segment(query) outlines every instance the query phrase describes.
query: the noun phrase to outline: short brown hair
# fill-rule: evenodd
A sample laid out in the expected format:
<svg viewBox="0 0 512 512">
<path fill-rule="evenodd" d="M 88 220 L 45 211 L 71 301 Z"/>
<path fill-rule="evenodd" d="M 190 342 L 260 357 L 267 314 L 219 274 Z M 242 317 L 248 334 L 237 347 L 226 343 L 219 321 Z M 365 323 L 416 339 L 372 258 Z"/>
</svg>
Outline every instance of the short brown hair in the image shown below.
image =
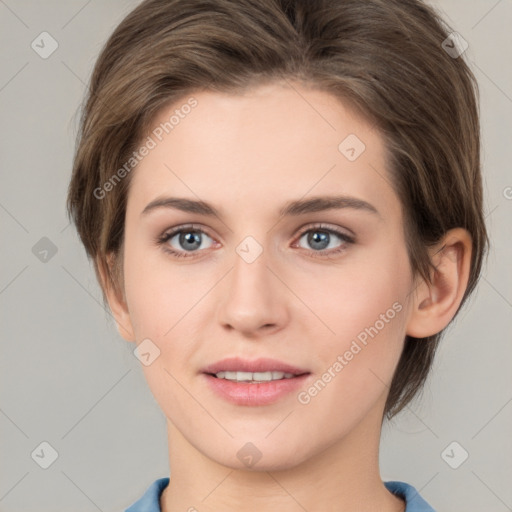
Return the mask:
<svg viewBox="0 0 512 512">
<path fill-rule="evenodd" d="M 235 93 L 261 83 L 292 78 L 335 95 L 378 127 L 389 153 L 388 172 L 402 205 L 408 254 L 413 272 L 430 281 L 432 266 L 427 249 L 453 227 L 463 227 L 471 234 L 473 246 L 468 285 L 459 309 L 473 290 L 479 278 L 488 240 L 483 214 L 477 81 L 462 56 L 451 55 L 441 46 L 452 31 L 434 9 L 418 0 L 145 0 L 124 18 L 103 47 L 94 69 L 82 115 L 67 202 L 68 213 L 76 227 L 101 285 L 100 266 L 112 287 L 124 294 L 122 263 L 124 222 L 131 172 L 100 200 L 95 193 L 130 157 L 162 109 L 193 92 L 203 90 Z M 407 336 L 392 382 L 384 412 L 389 419 L 408 404 L 425 383 L 442 333 L 420 339 Z"/>
</svg>

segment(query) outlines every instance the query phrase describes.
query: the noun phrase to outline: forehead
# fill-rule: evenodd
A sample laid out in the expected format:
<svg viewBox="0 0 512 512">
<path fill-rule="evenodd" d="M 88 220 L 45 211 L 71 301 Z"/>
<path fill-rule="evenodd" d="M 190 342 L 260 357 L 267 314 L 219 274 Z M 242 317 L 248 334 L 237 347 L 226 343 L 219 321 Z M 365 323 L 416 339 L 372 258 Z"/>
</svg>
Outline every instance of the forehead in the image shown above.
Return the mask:
<svg viewBox="0 0 512 512">
<path fill-rule="evenodd" d="M 155 145 L 136 167 L 130 187 L 129 203 L 136 203 L 139 208 L 159 195 L 169 193 L 221 203 L 229 196 L 248 207 L 258 207 L 275 201 L 301 197 L 307 194 L 318 195 L 333 192 L 346 192 L 379 202 L 392 201 L 394 193 L 386 176 L 385 147 L 378 131 L 340 100 L 327 92 L 293 83 L 282 82 L 255 87 L 242 93 L 232 94 L 204 91 L 191 94 L 160 111 L 155 118 L 149 134 Z"/>
</svg>

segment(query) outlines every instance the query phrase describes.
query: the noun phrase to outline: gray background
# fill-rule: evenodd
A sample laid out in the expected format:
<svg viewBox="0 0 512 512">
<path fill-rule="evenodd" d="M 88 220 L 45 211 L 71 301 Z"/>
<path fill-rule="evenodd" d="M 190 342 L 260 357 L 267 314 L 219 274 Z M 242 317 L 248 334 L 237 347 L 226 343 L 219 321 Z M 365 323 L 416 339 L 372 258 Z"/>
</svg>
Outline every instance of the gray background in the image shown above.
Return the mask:
<svg viewBox="0 0 512 512">
<path fill-rule="evenodd" d="M 64 206 L 78 122 L 77 115 L 95 59 L 104 41 L 123 17 L 137 4 L 137 0 L 71 1 L 0 0 L 0 75 L 1 171 L 0 210 L 2 243 L 0 285 L 1 328 L 0 391 L 0 511 L 121 511 L 136 500 L 156 478 L 169 475 L 165 419 L 149 390 L 131 345 L 122 340 L 102 304 L 100 290 L 73 226 L 68 224 Z M 383 429 L 381 456 L 382 479 L 409 481 L 438 511 L 497 512 L 512 510 L 512 385 L 511 380 L 512 286 L 510 221 L 512 217 L 511 135 L 512 131 L 512 0 L 441 0 L 434 2 L 454 28 L 470 43 L 466 55 L 481 85 L 483 156 L 487 220 L 493 245 L 478 290 L 443 340 L 431 378 L 421 398 Z M 47 31 L 59 43 L 56 51 L 44 60 L 30 46 L 42 31 Z M 40 468 L 40 444 L 46 440 L 59 454 L 48 469 Z M 41 262 L 41 238 L 47 237 L 58 251 Z M 457 469 L 451 468 L 462 460 L 463 449 L 470 455 Z M 458 444 L 453 451 L 445 449 L 455 440 Z"/>
</svg>

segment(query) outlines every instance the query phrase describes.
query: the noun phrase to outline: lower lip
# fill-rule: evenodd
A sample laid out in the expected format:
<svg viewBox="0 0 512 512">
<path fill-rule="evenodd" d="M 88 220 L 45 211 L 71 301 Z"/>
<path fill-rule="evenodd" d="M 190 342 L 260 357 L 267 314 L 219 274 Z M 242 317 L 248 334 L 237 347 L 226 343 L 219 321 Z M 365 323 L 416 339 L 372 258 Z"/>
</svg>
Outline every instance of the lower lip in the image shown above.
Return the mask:
<svg viewBox="0 0 512 512">
<path fill-rule="evenodd" d="M 218 378 L 208 374 L 203 374 L 212 390 L 220 396 L 228 401 L 237 405 L 247 405 L 251 406 L 266 405 L 274 403 L 285 396 L 303 386 L 305 381 L 310 374 L 306 374 L 288 379 L 283 379 L 261 383 L 236 382 L 224 379 Z"/>
</svg>

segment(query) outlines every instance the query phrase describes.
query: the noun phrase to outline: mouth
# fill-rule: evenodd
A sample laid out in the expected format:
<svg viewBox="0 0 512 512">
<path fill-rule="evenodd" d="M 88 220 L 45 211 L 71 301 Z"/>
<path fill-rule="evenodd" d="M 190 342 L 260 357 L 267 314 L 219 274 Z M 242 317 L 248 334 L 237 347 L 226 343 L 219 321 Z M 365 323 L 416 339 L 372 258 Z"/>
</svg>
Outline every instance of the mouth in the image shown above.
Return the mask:
<svg viewBox="0 0 512 512">
<path fill-rule="evenodd" d="M 260 383 L 268 382 L 285 379 L 290 379 L 299 376 L 299 375 L 291 373 L 279 371 L 253 372 L 237 371 L 221 371 L 214 374 L 212 373 L 207 373 L 216 378 L 228 380 L 233 382 Z"/>
<path fill-rule="evenodd" d="M 269 359 L 260 359 L 253 361 L 244 360 L 240 358 L 229 358 L 210 365 L 202 370 L 211 389 L 223 398 L 238 405 L 267 405 L 275 402 L 302 386 L 311 372 L 305 369 L 299 368 L 277 360 Z"/>
<path fill-rule="evenodd" d="M 266 382 L 285 379 L 289 379 L 311 373 L 307 369 L 303 369 L 278 360 L 266 358 L 262 358 L 252 361 L 236 357 L 232 357 L 217 362 L 204 368 L 201 372 L 213 377 L 238 382 Z"/>
</svg>

